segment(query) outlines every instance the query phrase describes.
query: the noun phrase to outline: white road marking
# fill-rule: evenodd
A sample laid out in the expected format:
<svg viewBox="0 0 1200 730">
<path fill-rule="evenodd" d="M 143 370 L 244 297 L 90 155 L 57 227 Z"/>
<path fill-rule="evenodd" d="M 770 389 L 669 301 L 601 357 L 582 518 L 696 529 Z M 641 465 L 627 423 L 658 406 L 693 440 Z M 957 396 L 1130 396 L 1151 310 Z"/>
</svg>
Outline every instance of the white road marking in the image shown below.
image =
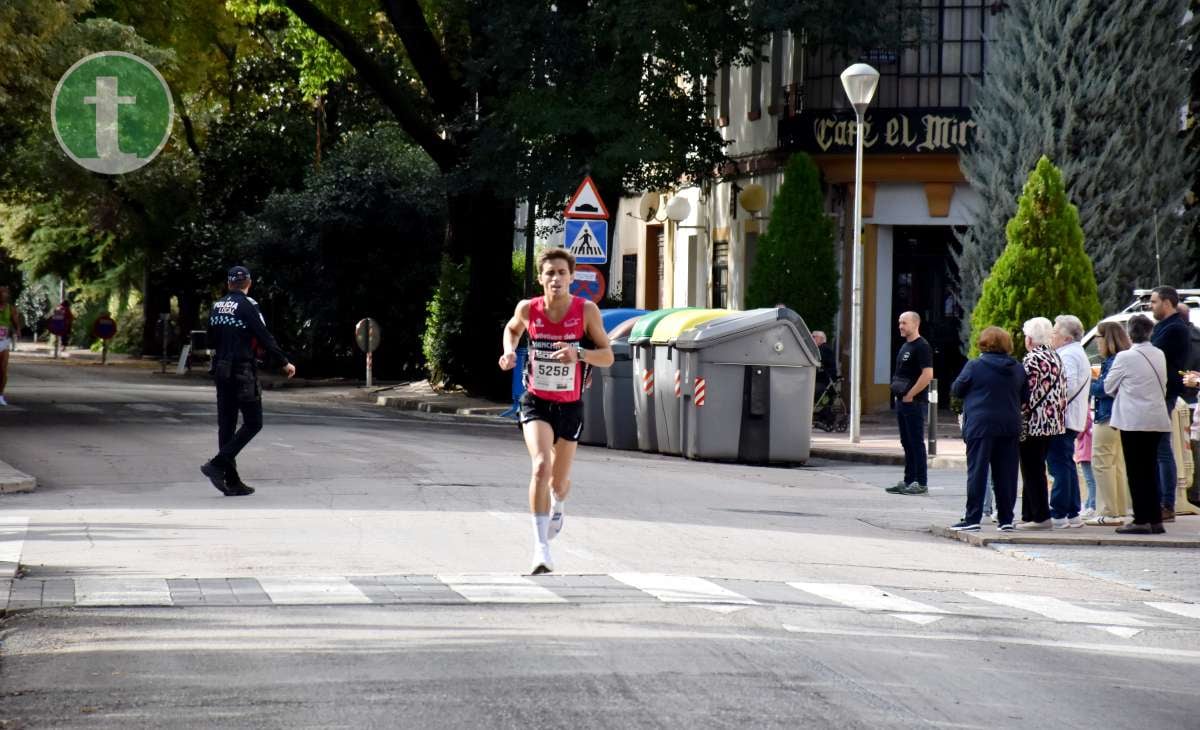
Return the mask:
<svg viewBox="0 0 1200 730">
<path fill-rule="evenodd" d="M 974 634 L 902 633 L 896 632 L 848 630 L 803 627 L 785 624 L 783 628 L 788 632 L 797 634 L 868 638 L 909 639 L 920 641 L 951 641 L 992 643 L 1004 645 L 1018 645 L 1086 651 L 1109 655 L 1116 654 L 1162 658 L 1186 659 L 1190 665 L 1200 663 L 1200 651 L 1142 646 L 1130 646 L 1118 644 L 1096 644 L 1081 642 L 1064 642 L 1052 640 L 1038 640 L 1012 636 Z"/>
<path fill-rule="evenodd" d="M 567 603 L 566 599 L 523 576 L 505 575 L 455 574 L 441 574 L 436 577 L 454 591 L 473 603 Z"/>
<path fill-rule="evenodd" d="M 755 601 L 705 579 L 696 577 L 646 573 L 611 573 L 611 577 L 621 582 L 650 594 L 664 602 L 675 603 L 727 604 L 758 605 Z"/>
<path fill-rule="evenodd" d="M 1200 619 L 1200 604 L 1159 602 L 1145 602 L 1147 605 L 1162 611 L 1190 618 Z"/>
<path fill-rule="evenodd" d="M 350 462 L 366 465 L 372 463 L 365 459 L 358 458 L 354 457 L 344 456 L 343 459 Z"/>
<path fill-rule="evenodd" d="M 11 569 L 6 569 L 0 573 L 0 578 L 10 578 L 14 576 L 20 560 L 28 528 L 28 517 L 9 516 L 0 518 L 0 563 L 12 563 Z"/>
<path fill-rule="evenodd" d="M 165 579 L 157 578 L 93 577 L 83 577 L 74 579 L 77 606 L 169 606 L 173 605 L 168 585 Z"/>
<path fill-rule="evenodd" d="M 258 579 L 259 584 L 275 604 L 289 605 L 358 604 L 372 602 L 365 594 L 343 577 L 267 577 Z"/>
<path fill-rule="evenodd" d="M 922 625 L 933 623 L 949 612 L 940 608 L 917 602 L 888 592 L 871 585 L 794 582 L 788 582 L 789 586 L 859 610 L 887 612 L 897 618 Z"/>
<path fill-rule="evenodd" d="M 1087 624 L 1095 628 L 1123 638 L 1131 638 L 1142 630 L 1139 628 L 1148 626 L 1147 622 L 1127 614 L 1077 606 L 1057 598 L 1035 595 L 991 592 L 967 592 L 967 594 L 981 600 L 1038 614 L 1056 621 Z"/>
<path fill-rule="evenodd" d="M 284 448 L 290 449 L 294 449 L 295 447 L 289 444 L 281 442 L 272 442 L 272 445 Z"/>
</svg>

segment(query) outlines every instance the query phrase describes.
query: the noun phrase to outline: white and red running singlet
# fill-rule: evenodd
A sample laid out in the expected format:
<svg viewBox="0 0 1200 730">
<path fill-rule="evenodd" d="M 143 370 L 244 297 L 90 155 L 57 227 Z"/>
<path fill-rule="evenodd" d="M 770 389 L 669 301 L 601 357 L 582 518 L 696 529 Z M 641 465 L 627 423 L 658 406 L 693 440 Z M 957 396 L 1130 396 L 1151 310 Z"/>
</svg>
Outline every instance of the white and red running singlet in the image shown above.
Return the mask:
<svg viewBox="0 0 1200 730">
<path fill-rule="evenodd" d="M 554 322 L 546 315 L 544 297 L 539 296 L 530 300 L 528 331 L 530 342 L 528 366 L 526 373 L 526 388 L 536 397 L 555 402 L 572 402 L 580 400 L 582 390 L 583 362 L 564 363 L 549 358 L 562 345 L 575 345 L 582 341 L 584 334 L 584 297 L 573 296 L 565 317 L 559 322 Z"/>
</svg>

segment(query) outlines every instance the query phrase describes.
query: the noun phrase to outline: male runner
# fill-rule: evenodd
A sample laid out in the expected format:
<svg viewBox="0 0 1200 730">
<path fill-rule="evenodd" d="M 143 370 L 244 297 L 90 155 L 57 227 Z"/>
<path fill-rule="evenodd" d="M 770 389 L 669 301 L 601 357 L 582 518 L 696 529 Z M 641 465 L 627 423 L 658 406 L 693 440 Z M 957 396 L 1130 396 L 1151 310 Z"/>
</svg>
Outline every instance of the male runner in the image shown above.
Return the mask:
<svg viewBox="0 0 1200 730">
<path fill-rule="evenodd" d="M 538 259 L 539 279 L 545 294 L 519 303 L 502 333 L 503 354 L 499 360 L 500 369 L 508 371 L 515 367 L 517 346 L 524 332 L 530 333 L 529 358 L 524 376 L 527 389 L 521 400 L 519 420 L 532 464 L 529 499 L 535 533 L 534 555 L 531 573 L 535 575 L 552 572 L 553 568 L 548 542 L 561 530 L 563 522 L 563 504 L 570 490 L 569 472 L 583 425 L 581 400 L 584 365 L 609 368 L 614 358 L 598 307 L 589 300 L 571 295 L 569 289 L 575 269 L 575 258 L 567 251 L 555 248 L 544 251 Z M 595 348 L 583 350 L 582 342 L 586 336 Z"/>
</svg>

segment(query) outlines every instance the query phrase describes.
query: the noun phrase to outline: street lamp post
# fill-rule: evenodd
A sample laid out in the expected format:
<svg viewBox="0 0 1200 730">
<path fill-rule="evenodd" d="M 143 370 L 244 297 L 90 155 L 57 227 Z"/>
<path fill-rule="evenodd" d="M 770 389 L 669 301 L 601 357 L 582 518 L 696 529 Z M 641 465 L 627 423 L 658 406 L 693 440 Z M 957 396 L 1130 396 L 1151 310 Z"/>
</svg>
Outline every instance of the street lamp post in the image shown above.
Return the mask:
<svg viewBox="0 0 1200 730">
<path fill-rule="evenodd" d="M 863 134 L 864 114 L 876 90 L 880 73 L 869 65 L 860 63 L 848 67 L 841 75 L 844 90 L 856 114 L 856 152 L 855 175 L 854 227 L 852 257 L 853 264 L 851 342 L 851 395 L 849 433 L 850 441 L 856 443 L 861 440 L 862 321 L 863 295 L 863 270 L 861 237 L 862 221 L 862 190 Z"/>
</svg>

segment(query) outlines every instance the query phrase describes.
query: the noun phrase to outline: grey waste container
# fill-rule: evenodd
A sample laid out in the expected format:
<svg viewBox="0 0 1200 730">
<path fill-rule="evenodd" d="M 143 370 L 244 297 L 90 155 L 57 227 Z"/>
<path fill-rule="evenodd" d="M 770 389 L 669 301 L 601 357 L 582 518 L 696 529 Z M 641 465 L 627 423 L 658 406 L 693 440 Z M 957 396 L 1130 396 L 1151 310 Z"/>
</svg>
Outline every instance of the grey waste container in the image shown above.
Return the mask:
<svg viewBox="0 0 1200 730">
<path fill-rule="evenodd" d="M 652 311 L 638 319 L 629 336 L 633 366 L 633 387 L 638 448 L 643 451 L 655 452 L 658 448 L 655 418 L 654 385 L 654 347 L 650 341 L 651 337 L 659 322 L 671 314 L 681 310 L 676 308 Z"/>
<path fill-rule="evenodd" d="M 583 425 L 578 442 L 587 445 L 604 445 L 606 441 L 606 434 L 603 409 L 605 384 L 599 368 L 592 368 L 581 396 L 583 411 Z"/>
<path fill-rule="evenodd" d="M 816 372 L 820 362 L 818 351 L 802 318 L 790 309 L 774 308 L 754 310 L 713 322 L 707 326 L 682 333 L 675 344 L 681 361 L 686 417 L 684 421 L 684 456 L 695 459 L 729 460 L 750 463 L 803 463 L 808 459 L 811 445 L 812 407 Z"/>
<path fill-rule="evenodd" d="M 613 341 L 614 364 L 603 371 L 604 388 L 603 393 L 603 409 L 606 441 L 607 447 L 615 449 L 633 450 L 638 448 L 636 419 L 634 408 L 633 366 L 630 346 L 627 338 L 621 338 Z"/>
<path fill-rule="evenodd" d="M 678 367 L 678 359 L 675 349 L 675 343 L 682 332 L 729 314 L 729 310 L 694 308 L 675 312 L 662 319 L 655 327 L 650 343 L 653 348 L 653 403 L 655 412 L 654 425 L 656 432 L 657 449 L 659 453 L 675 455 L 682 454 L 682 442 L 680 430 L 682 403 L 681 373 Z"/>
</svg>

